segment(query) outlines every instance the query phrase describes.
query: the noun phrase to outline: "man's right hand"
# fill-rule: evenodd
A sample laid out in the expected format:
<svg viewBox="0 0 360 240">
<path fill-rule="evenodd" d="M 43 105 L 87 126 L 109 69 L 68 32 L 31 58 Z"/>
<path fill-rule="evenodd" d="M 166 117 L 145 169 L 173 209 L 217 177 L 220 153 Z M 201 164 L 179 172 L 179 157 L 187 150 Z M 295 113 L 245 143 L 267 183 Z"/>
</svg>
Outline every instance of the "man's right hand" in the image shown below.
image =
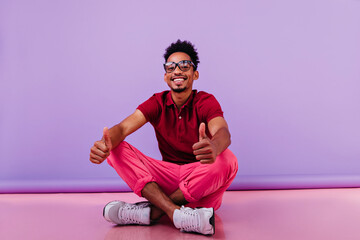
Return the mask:
<svg viewBox="0 0 360 240">
<path fill-rule="evenodd" d="M 106 126 L 103 130 L 103 137 L 100 141 L 96 141 L 90 150 L 90 161 L 95 164 L 101 164 L 110 154 L 111 149 L 112 151 L 112 144 L 110 136 L 109 130 Z"/>
</svg>

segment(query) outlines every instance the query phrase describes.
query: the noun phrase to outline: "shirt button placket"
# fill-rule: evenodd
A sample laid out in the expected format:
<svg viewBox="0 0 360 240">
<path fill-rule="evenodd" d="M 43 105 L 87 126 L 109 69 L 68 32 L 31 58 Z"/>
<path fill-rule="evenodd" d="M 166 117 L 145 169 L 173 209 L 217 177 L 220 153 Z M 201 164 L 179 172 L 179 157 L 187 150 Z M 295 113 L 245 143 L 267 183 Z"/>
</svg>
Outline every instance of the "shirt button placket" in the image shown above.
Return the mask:
<svg viewBox="0 0 360 240">
<path fill-rule="evenodd" d="M 183 126 L 183 121 L 180 121 L 178 123 L 178 138 L 179 142 L 182 142 L 182 136 L 183 128 L 182 124 Z M 179 113 L 178 118 L 180 120 L 182 119 L 182 117 Z"/>
</svg>

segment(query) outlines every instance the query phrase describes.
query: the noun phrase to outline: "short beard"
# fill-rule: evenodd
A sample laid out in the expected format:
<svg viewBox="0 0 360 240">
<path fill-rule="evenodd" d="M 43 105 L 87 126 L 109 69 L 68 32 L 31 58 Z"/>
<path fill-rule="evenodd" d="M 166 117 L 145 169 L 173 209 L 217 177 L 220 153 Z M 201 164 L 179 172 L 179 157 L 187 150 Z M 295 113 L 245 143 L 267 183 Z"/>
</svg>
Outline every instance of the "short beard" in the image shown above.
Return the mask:
<svg viewBox="0 0 360 240">
<path fill-rule="evenodd" d="M 172 88 L 173 91 L 177 93 L 180 93 L 186 90 L 186 87 L 182 88 L 175 88 L 177 89 Z"/>
</svg>

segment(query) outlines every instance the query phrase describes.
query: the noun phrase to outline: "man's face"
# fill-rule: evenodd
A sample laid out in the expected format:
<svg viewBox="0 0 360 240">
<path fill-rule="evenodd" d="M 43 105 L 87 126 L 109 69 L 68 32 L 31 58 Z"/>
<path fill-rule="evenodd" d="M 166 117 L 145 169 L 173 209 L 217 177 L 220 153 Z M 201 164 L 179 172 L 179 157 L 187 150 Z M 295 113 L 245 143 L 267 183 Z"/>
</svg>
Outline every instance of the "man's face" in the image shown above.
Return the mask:
<svg viewBox="0 0 360 240">
<path fill-rule="evenodd" d="M 194 71 L 194 67 L 192 65 L 191 68 L 187 71 L 183 71 L 178 67 L 176 67 L 174 71 L 170 73 L 165 73 L 164 78 L 165 81 L 168 85 L 172 91 L 180 93 L 181 92 L 187 92 L 192 91 L 192 89 L 193 81 L 198 79 L 199 75 L 198 71 Z M 177 63 L 184 60 L 188 60 L 191 61 L 191 60 L 190 56 L 185 53 L 181 52 L 176 52 L 172 54 L 171 54 L 167 60 L 167 62 L 173 62 Z"/>
</svg>

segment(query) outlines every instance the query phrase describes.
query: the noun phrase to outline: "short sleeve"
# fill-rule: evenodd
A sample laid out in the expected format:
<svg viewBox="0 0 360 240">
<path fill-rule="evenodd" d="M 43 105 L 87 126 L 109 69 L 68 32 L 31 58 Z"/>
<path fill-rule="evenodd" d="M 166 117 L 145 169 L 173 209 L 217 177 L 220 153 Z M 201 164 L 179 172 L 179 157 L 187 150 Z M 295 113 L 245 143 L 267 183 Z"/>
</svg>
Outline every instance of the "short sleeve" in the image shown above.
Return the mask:
<svg viewBox="0 0 360 240">
<path fill-rule="evenodd" d="M 137 109 L 141 111 L 144 115 L 147 121 L 151 122 L 149 123 L 154 123 L 158 118 L 161 108 L 159 103 L 156 98 L 156 97 L 155 93 L 154 95 L 144 102 L 137 107 Z"/>
<path fill-rule="evenodd" d="M 200 97 L 199 102 L 199 114 L 202 120 L 208 122 L 212 119 L 219 116 L 222 117 L 223 117 L 223 112 L 219 103 L 213 95 L 209 94 L 204 95 Z"/>
</svg>

